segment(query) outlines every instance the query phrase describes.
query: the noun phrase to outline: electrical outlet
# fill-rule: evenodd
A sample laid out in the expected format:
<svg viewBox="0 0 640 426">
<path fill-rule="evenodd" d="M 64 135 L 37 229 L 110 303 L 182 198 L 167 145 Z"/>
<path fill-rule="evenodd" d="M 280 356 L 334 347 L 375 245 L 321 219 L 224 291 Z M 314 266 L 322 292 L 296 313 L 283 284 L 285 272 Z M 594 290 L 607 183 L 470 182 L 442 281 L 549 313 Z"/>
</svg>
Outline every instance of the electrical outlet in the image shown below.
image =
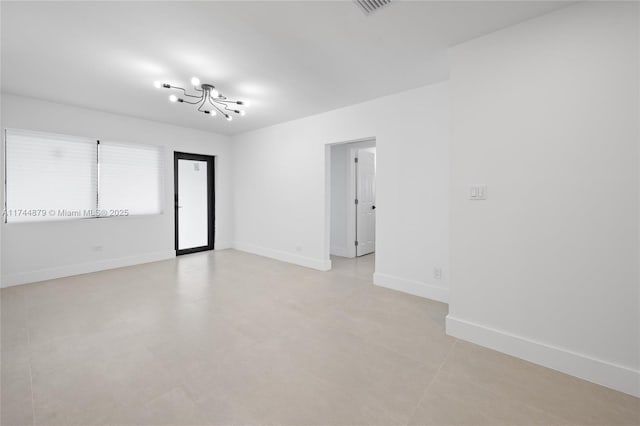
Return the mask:
<svg viewBox="0 0 640 426">
<path fill-rule="evenodd" d="M 438 267 L 436 267 L 435 269 L 434 267 L 433 273 L 434 279 L 438 279 L 438 280 L 442 279 L 442 268 Z"/>
</svg>

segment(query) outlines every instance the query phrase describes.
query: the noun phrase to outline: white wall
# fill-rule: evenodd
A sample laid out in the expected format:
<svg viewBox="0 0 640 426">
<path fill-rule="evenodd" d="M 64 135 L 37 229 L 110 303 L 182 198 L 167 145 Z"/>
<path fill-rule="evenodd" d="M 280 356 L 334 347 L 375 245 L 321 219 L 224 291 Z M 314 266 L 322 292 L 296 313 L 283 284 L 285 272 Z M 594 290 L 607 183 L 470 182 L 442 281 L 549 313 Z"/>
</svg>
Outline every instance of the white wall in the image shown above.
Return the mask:
<svg viewBox="0 0 640 426">
<path fill-rule="evenodd" d="M 368 150 L 375 154 L 375 141 L 365 141 L 345 144 L 331 145 L 331 191 L 330 250 L 330 254 L 345 257 L 355 257 L 356 253 L 354 242 L 356 238 L 355 221 L 355 208 L 354 204 L 355 194 L 355 173 L 353 165 L 353 161 L 359 148 Z"/>
<path fill-rule="evenodd" d="M 323 270 L 329 269 L 329 201 L 327 197 L 329 170 L 326 166 L 329 149 L 326 144 L 375 138 L 377 153 L 377 235 L 375 283 L 439 300 L 447 300 L 449 215 L 448 196 L 449 171 L 448 156 L 449 123 L 447 83 L 440 83 L 349 107 L 239 135 L 233 138 L 234 157 L 235 247 L 268 256 Z M 443 280 L 434 280 L 433 272 L 434 267 L 443 267 Z"/>
<path fill-rule="evenodd" d="M 638 4 L 581 3 L 455 47 L 451 52 L 452 155 L 452 275 L 450 311 L 446 330 L 451 334 L 630 393 L 640 395 L 640 367 L 638 153 L 639 129 Z M 468 185 L 488 184 L 488 201 L 468 201 Z"/>
<path fill-rule="evenodd" d="M 76 220 L 52 222 L 2 224 L 2 284 L 5 286 L 167 258 L 174 256 L 173 150 L 212 155 L 216 155 L 216 248 L 229 247 L 232 233 L 231 162 L 230 140 L 226 136 L 96 111 L 3 94 L 1 102 L 1 123 L 5 127 L 91 137 L 99 139 L 136 143 L 161 145 L 165 147 L 164 215 Z M 93 249 L 97 246 L 102 246 L 101 252 Z"/>
</svg>

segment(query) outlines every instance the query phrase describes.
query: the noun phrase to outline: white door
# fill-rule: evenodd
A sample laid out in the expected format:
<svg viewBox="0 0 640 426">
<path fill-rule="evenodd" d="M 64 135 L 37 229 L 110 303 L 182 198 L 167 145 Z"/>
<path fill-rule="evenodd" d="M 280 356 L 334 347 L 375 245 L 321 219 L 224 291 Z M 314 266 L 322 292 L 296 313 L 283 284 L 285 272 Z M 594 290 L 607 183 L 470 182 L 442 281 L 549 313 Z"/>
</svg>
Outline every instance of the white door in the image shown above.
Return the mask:
<svg viewBox="0 0 640 426">
<path fill-rule="evenodd" d="M 208 218 L 208 179 L 207 160 L 177 159 L 178 186 L 177 213 L 178 222 L 177 247 L 178 251 L 208 246 L 209 223 Z"/>
<path fill-rule="evenodd" d="M 359 150 L 356 166 L 356 197 L 357 201 L 356 208 L 356 256 L 366 255 L 375 251 L 375 222 L 376 218 L 375 209 L 375 153 L 364 150 Z"/>
</svg>

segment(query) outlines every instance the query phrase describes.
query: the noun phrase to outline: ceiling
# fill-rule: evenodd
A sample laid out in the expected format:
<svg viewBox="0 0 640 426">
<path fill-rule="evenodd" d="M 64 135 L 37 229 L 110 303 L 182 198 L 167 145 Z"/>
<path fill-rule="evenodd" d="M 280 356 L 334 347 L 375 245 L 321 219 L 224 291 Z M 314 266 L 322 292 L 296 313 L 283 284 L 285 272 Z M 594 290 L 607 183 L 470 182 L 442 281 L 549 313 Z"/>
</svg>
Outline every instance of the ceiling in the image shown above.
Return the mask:
<svg viewBox="0 0 640 426">
<path fill-rule="evenodd" d="M 443 80 L 448 77 L 447 47 L 568 5 L 567 1 L 415 2 L 395 0 L 392 4 L 366 17 L 351 1 L 244 2 L 1 2 L 1 91 L 226 134 L 234 134 L 326 111 Z M 213 84 L 226 96 L 251 101 L 246 116 L 228 122 L 219 116 L 213 118 L 196 112 L 194 106 L 168 103 L 169 90 L 153 88 L 153 81 L 159 80 L 187 87 L 192 75 Z"/>
</svg>

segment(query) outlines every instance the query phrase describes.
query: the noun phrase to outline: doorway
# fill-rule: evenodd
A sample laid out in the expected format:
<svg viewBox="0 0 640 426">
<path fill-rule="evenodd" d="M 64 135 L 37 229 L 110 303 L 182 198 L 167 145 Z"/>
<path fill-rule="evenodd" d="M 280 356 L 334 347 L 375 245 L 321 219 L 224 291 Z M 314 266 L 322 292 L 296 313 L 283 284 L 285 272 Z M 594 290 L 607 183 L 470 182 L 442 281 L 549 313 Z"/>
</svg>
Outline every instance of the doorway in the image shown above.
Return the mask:
<svg viewBox="0 0 640 426">
<path fill-rule="evenodd" d="M 375 140 L 366 140 L 355 142 L 330 145 L 330 163 L 328 171 L 330 177 L 329 192 L 330 216 L 329 227 L 329 255 L 349 258 L 354 258 L 371 254 L 375 252 L 376 217 L 376 155 Z"/>
<path fill-rule="evenodd" d="M 174 152 L 174 192 L 175 214 L 175 245 L 176 255 L 186 254 L 214 249 L 215 225 L 215 198 L 214 163 L 215 157 L 211 156 L 179 152 Z"/>
</svg>

